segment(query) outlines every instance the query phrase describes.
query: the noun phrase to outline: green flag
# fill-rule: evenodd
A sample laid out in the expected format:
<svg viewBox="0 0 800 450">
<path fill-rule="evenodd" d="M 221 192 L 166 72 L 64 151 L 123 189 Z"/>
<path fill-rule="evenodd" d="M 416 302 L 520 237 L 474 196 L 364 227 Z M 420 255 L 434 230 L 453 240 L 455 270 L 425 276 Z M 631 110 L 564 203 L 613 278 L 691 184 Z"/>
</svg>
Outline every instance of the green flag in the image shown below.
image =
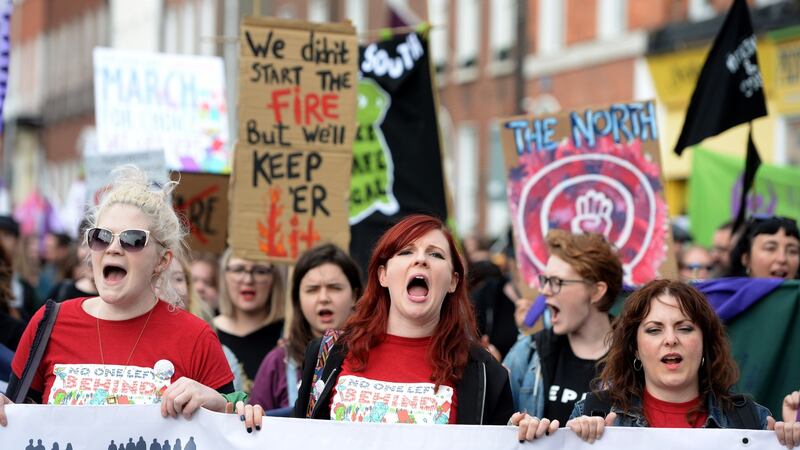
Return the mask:
<svg viewBox="0 0 800 450">
<path fill-rule="evenodd" d="M 742 186 L 743 159 L 724 155 L 696 146 L 692 153 L 692 172 L 689 179 L 688 188 L 689 192 L 688 209 L 692 235 L 699 244 L 710 247 L 713 233 L 719 225 L 734 218 L 738 210 Z M 763 164 L 759 169 L 752 189 L 748 197 L 748 215 L 757 214 L 766 214 L 790 217 L 800 220 L 800 167 L 785 167 Z"/>
</svg>

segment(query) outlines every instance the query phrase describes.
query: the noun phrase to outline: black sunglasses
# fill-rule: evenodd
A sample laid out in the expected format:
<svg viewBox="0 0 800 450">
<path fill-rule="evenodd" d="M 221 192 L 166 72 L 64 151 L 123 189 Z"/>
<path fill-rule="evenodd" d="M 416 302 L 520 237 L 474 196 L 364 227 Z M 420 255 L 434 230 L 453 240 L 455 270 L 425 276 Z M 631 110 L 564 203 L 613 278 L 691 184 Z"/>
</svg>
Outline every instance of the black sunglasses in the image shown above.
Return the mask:
<svg viewBox="0 0 800 450">
<path fill-rule="evenodd" d="M 125 251 L 136 252 L 142 251 L 149 241 L 151 231 L 138 229 L 132 229 L 124 230 L 118 233 L 114 233 L 110 230 L 103 228 L 96 227 L 86 230 L 86 241 L 89 248 L 94 251 L 104 251 L 112 244 L 115 237 L 119 237 L 119 244 Z M 165 245 L 157 239 L 152 238 L 163 247 Z"/>
</svg>

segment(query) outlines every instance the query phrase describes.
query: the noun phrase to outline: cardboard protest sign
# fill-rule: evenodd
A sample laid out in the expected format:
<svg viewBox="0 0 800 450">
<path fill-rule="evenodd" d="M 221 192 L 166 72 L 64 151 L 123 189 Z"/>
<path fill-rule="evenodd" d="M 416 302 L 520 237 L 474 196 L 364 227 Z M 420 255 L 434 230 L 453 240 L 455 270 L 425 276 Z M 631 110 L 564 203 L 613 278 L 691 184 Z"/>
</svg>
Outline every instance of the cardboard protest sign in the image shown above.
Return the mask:
<svg viewBox="0 0 800 450">
<path fill-rule="evenodd" d="M 167 182 L 168 176 L 163 149 L 142 151 L 112 153 L 88 154 L 84 155 L 84 164 L 86 175 L 86 192 L 88 204 L 98 205 L 103 193 L 108 189 L 112 181 L 111 172 L 120 165 L 133 164 L 146 173 L 148 179 L 156 183 L 163 184 Z"/>
<path fill-rule="evenodd" d="M 229 242 L 237 255 L 250 259 L 292 262 L 304 251 L 321 242 L 330 241 L 346 249 L 349 243 L 348 209 L 347 202 L 353 143 L 356 125 L 356 99 L 358 50 L 354 27 L 348 24 L 314 24 L 301 21 L 266 18 L 247 18 L 241 23 L 239 81 L 239 131 L 233 166 Z"/>
<path fill-rule="evenodd" d="M 224 250 L 226 242 L 228 221 L 228 190 L 229 176 L 219 174 L 204 174 L 182 173 L 180 177 L 180 182 L 173 193 L 173 203 L 174 207 L 181 217 L 185 218 L 189 233 L 186 240 L 188 245 L 192 251 L 206 251 L 218 254 Z"/>
<path fill-rule="evenodd" d="M 625 272 L 625 281 L 634 284 L 642 284 L 655 278 L 659 271 L 667 270 L 669 237 L 667 211 L 660 174 L 657 124 L 653 102 L 612 104 L 604 108 L 588 108 L 550 117 L 516 117 L 503 120 L 502 137 L 508 173 L 508 193 L 518 261 L 524 280 L 533 287 L 537 275 L 544 269 L 548 256 L 545 238 L 550 229 L 558 228 L 578 232 L 601 232 L 618 250 Z"/>
<path fill-rule="evenodd" d="M 172 55 L 103 48 L 94 48 L 94 76 L 95 112 L 99 153 L 125 152 L 146 148 L 164 148 L 168 169 L 196 172 L 227 173 L 230 169 L 228 150 L 229 134 L 223 63 L 221 58 L 181 55 Z"/>
<path fill-rule="evenodd" d="M 403 217 L 413 213 L 426 213 L 446 220 L 448 215 L 435 98 L 433 91 L 427 38 L 421 33 L 407 33 L 360 47 L 360 75 L 358 85 L 358 128 L 354 143 L 349 205 L 351 232 L 350 254 L 365 271 L 375 243 L 385 231 Z"/>
</svg>

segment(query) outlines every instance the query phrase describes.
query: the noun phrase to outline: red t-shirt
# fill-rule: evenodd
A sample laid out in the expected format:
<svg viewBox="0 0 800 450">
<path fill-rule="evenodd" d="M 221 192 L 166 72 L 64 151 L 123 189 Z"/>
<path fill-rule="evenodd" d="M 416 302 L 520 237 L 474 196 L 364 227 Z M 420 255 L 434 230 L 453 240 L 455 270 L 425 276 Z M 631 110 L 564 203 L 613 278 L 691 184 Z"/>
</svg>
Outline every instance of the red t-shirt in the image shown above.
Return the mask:
<svg viewBox="0 0 800 450">
<path fill-rule="evenodd" d="M 172 309 L 166 302 L 158 301 L 148 321 L 149 312 L 135 318 L 119 321 L 98 320 L 84 311 L 82 305 L 86 298 L 79 298 L 63 302 L 47 347 L 30 388 L 42 393 L 42 402 L 48 404 L 152 404 L 160 402 L 161 394 L 171 382 L 185 376 L 212 388 L 217 389 L 231 382 L 233 376 L 216 335 L 207 324 L 200 319 L 180 309 Z M 21 377 L 38 325 L 42 318 L 44 307 L 33 316 L 23 335 L 12 363 L 12 369 L 17 377 Z M 100 349 L 101 341 L 103 358 Z"/>
<path fill-rule="evenodd" d="M 694 409 L 700 405 L 700 399 L 699 397 L 687 402 L 681 403 L 673 403 L 657 399 L 653 396 L 645 389 L 644 394 L 643 407 L 645 415 L 650 427 L 661 428 L 700 428 L 705 424 L 707 417 L 707 413 L 703 413 L 697 416 L 694 423 L 688 423 L 687 416 L 690 410 Z"/>
<path fill-rule="evenodd" d="M 354 372 L 351 357 L 346 357 L 334 388 L 331 403 L 331 419 L 350 422 L 415 423 L 437 424 L 456 423 L 456 391 L 451 385 L 440 385 L 438 391 L 434 392 L 435 385 L 430 381 L 433 370 L 428 355 L 431 338 L 407 338 L 388 335 L 382 343 L 370 350 L 368 362 L 363 372 Z"/>
</svg>

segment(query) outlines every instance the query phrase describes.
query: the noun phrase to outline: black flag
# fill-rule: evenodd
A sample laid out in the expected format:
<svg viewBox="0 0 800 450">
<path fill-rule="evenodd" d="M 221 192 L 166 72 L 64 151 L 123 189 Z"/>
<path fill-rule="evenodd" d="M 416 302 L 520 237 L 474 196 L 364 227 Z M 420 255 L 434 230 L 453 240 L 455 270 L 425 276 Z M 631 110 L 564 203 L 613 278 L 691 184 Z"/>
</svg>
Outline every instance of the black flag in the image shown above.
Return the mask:
<svg viewBox="0 0 800 450">
<path fill-rule="evenodd" d="M 752 138 L 752 123 L 748 135 L 747 155 L 744 170 L 743 179 L 742 194 L 740 200 L 739 209 L 732 230 L 734 233 L 744 221 L 746 213 L 746 205 L 747 195 L 754 182 L 755 176 L 758 169 L 762 162 L 759 155 Z"/>
<path fill-rule="evenodd" d="M 435 96 L 433 90 L 427 38 L 420 33 L 409 33 L 360 47 L 360 78 L 358 86 L 358 130 L 354 144 L 349 204 L 351 232 L 350 254 L 365 270 L 375 244 L 384 232 L 402 218 L 413 213 L 426 213 L 446 220 L 448 215 Z"/>
<path fill-rule="evenodd" d="M 752 120 L 767 115 L 762 79 L 757 60 L 755 38 L 748 8 L 745 0 L 735 0 L 713 44 L 699 77 L 687 111 L 682 131 L 674 149 L 675 153 L 680 155 L 686 147 L 696 144 L 708 137 L 716 135 L 732 127 Z"/>
</svg>

